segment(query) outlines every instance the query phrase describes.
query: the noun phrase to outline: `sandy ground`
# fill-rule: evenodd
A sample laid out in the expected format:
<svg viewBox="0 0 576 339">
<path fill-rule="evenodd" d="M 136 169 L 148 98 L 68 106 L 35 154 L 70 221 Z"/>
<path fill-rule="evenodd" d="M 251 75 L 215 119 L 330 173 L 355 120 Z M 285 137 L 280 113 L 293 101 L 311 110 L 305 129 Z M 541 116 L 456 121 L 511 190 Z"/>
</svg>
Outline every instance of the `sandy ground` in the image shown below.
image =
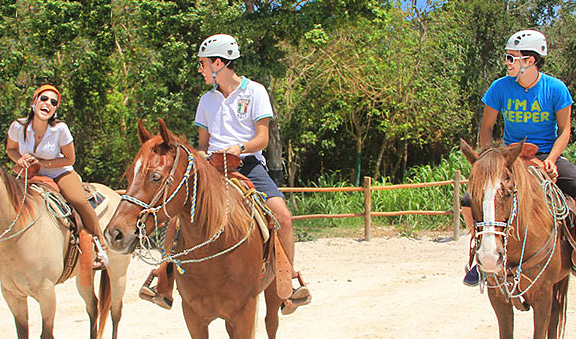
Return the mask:
<svg viewBox="0 0 576 339">
<path fill-rule="evenodd" d="M 405 238 L 374 238 L 369 242 L 346 238 L 323 239 L 311 242 L 297 243 L 297 268 L 301 270 L 313 294 L 313 304 L 301 308 L 291 315 L 281 317 L 278 338 L 330 338 L 334 339 L 365 338 L 497 338 L 497 322 L 486 294 L 481 294 L 478 288 L 465 287 L 462 283 L 464 262 L 467 255 L 468 236 L 463 236 L 457 241 L 438 241 L 431 236 L 417 240 Z M 123 318 L 120 324 L 120 338 L 189 338 L 181 311 L 180 300 L 177 296 L 173 310 L 167 311 L 138 298 L 137 291 L 151 268 L 140 261 L 134 259 L 130 266 Z M 55 338 L 88 338 L 88 319 L 72 280 L 57 287 L 58 301 L 55 331 Z M 566 339 L 576 338 L 576 291 L 573 283 L 569 290 Z M 0 302 L 0 338 L 16 338 L 15 329 L 11 315 L 4 301 Z M 516 312 L 516 338 L 530 338 L 532 331 L 532 312 Z M 40 318 L 37 302 L 29 301 L 31 338 L 40 337 Z M 212 338 L 226 338 L 223 321 L 215 321 L 210 328 Z M 262 300 L 260 310 L 257 338 L 266 338 L 263 319 L 265 308 Z M 112 332 L 108 327 L 104 337 L 109 338 Z"/>
</svg>

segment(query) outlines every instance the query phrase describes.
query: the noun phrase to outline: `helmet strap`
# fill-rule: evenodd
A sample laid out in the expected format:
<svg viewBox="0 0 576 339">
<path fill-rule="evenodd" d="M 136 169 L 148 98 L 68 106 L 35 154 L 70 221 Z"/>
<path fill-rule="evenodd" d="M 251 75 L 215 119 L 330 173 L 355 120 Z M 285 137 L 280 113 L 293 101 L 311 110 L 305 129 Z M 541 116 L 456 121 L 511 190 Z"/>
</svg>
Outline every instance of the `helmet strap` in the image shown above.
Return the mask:
<svg viewBox="0 0 576 339">
<path fill-rule="evenodd" d="M 536 65 L 531 65 L 527 67 L 521 66 L 520 72 L 519 73 L 515 80 L 518 84 L 520 80 L 520 78 L 525 72 L 527 70 L 530 68 L 534 67 Z"/>
<path fill-rule="evenodd" d="M 229 60 L 227 64 L 224 67 L 217 71 L 214 71 L 210 62 L 207 62 L 207 63 L 212 75 L 213 85 L 212 89 L 211 90 L 212 92 L 216 90 L 219 85 L 218 84 L 216 81 L 216 78 L 217 74 L 218 74 L 226 68 L 228 67 L 228 65 L 233 61 Z"/>
</svg>

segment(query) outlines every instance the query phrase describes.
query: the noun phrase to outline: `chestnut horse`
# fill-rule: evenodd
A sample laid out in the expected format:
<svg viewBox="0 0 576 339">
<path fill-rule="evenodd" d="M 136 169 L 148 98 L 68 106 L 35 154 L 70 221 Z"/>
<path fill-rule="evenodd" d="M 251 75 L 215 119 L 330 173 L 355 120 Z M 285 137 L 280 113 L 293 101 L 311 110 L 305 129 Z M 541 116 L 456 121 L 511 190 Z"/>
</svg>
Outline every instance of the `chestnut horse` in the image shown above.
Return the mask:
<svg viewBox="0 0 576 339">
<path fill-rule="evenodd" d="M 0 280 L 3 295 L 14 317 L 18 339 L 28 338 L 28 295 L 39 302 L 42 319 L 42 327 L 41 338 L 53 338 L 53 331 L 56 307 L 56 299 L 55 286 L 60 279 L 65 268 L 64 261 L 70 242 L 70 233 L 67 226 L 60 218 L 56 217 L 57 213 L 48 208 L 48 200 L 21 180 L 17 180 L 0 168 L 0 245 Z M 76 279 L 77 288 L 86 305 L 86 310 L 90 319 L 90 338 L 100 338 L 110 309 L 113 325 L 113 338 L 117 338 L 117 327 L 121 316 L 122 300 L 125 290 L 127 268 L 130 260 L 130 256 L 110 253 L 110 261 L 108 269 L 101 274 L 100 287 L 100 305 L 95 295 L 93 273 L 91 269 L 92 258 L 88 257 L 88 271 L 80 268 L 79 259 L 70 276 L 86 273 L 87 280 Z M 101 225 L 105 225 L 112 215 L 120 199 L 118 194 L 104 185 L 93 184 L 97 191 L 107 197 L 99 210 Z M 100 326 L 98 326 L 99 304 L 100 308 Z"/>
<path fill-rule="evenodd" d="M 265 291 L 267 313 L 265 319 L 268 338 L 275 338 L 278 325 L 278 311 L 282 301 L 278 296 L 274 275 L 263 265 L 264 249 L 262 236 L 251 216 L 252 208 L 245 203 L 240 193 L 228 185 L 221 174 L 191 147 L 170 132 L 163 120 L 159 119 L 159 135 L 154 136 L 138 122 L 138 135 L 142 145 L 133 162 L 126 172 L 128 187 L 116 212 L 105 231 L 111 249 L 125 254 L 130 253 L 160 225 L 167 221 L 169 216 L 181 220 L 180 234 L 173 248 L 173 262 L 182 269 L 176 276 L 176 281 L 181 298 L 184 317 L 191 336 L 196 339 L 209 338 L 208 326 L 216 318 L 224 318 L 227 332 L 231 338 L 250 338 L 254 336 L 259 292 Z"/>
<path fill-rule="evenodd" d="M 478 154 L 462 139 L 460 148 L 472 165 L 469 183 L 473 215 L 476 222 L 474 232 L 476 244 L 476 260 L 482 274 L 482 286 L 486 284 L 490 301 L 498 319 L 500 338 L 513 338 L 514 307 L 523 310 L 533 309 L 534 338 L 552 338 L 563 337 L 565 324 L 567 293 L 570 270 L 571 248 L 563 238 L 561 228 L 568 211 L 562 194 L 551 181 L 534 167 L 529 168 L 519 156 L 524 146 L 524 142 L 506 147 L 489 148 Z"/>
</svg>

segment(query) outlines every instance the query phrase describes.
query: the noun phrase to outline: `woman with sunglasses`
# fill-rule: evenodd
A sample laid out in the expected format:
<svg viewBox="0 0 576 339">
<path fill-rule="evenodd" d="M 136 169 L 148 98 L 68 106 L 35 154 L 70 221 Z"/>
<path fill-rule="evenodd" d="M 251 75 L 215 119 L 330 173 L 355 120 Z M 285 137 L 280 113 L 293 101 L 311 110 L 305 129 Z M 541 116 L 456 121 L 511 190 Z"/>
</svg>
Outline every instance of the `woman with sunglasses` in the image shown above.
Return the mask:
<svg viewBox="0 0 576 339">
<path fill-rule="evenodd" d="M 73 167 L 75 160 L 75 150 L 72 136 L 67 124 L 57 119 L 56 111 L 61 100 L 60 93 L 56 87 L 48 84 L 40 87 L 34 92 L 31 110 L 27 117 L 15 120 L 9 128 L 6 148 L 8 156 L 20 167 L 31 172 L 37 172 L 38 175 L 50 177 L 57 183 L 63 196 L 75 209 L 79 213 L 88 232 L 92 234 L 104 246 L 101 229 L 95 212 L 86 198 L 80 177 L 75 171 Z M 104 269 L 108 261 L 106 253 L 97 249 L 97 256 L 92 269 Z"/>
<path fill-rule="evenodd" d="M 576 166 L 563 157 L 562 153 L 570 140 L 571 124 L 571 113 L 573 100 L 567 87 L 561 80 L 541 72 L 548 51 L 545 35 L 535 30 L 523 30 L 511 35 L 505 47 L 506 52 L 504 61 L 507 67 L 508 75 L 494 81 L 482 99 L 485 106 L 480 131 L 480 145 L 482 149 L 490 147 L 493 140 L 493 129 L 500 112 L 504 121 L 504 129 L 503 138 L 506 145 L 519 142 L 526 138 L 526 142 L 537 145 L 539 150 L 536 156 L 544 162 L 545 170 L 565 194 L 576 197 Z M 469 228 L 473 227 L 473 220 L 470 205 L 469 196 L 465 196 L 462 203 L 464 218 Z M 475 269 L 469 272 L 464 280 L 464 284 L 471 285 L 478 282 L 478 275 Z"/>
</svg>

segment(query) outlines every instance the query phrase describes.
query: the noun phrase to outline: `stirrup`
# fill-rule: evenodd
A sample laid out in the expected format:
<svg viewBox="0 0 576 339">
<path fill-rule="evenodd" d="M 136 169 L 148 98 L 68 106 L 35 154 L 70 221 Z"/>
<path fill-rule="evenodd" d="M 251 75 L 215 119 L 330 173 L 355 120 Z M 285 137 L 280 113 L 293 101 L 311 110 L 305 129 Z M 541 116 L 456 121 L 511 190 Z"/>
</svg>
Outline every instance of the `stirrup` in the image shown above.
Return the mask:
<svg viewBox="0 0 576 339">
<path fill-rule="evenodd" d="M 299 270 L 296 277 L 301 285 L 297 288 L 293 289 L 291 297 L 288 299 L 283 301 L 281 307 L 281 312 L 284 316 L 292 313 L 300 306 L 306 305 L 311 303 L 312 297 L 310 292 L 306 284 L 303 280 L 302 275 Z"/>
<path fill-rule="evenodd" d="M 139 294 L 140 298 L 151 301 L 147 298 L 152 298 L 156 296 L 156 294 L 155 287 L 151 286 L 153 281 L 156 277 L 155 272 L 155 270 L 152 270 L 149 274 L 143 285 L 141 287 L 139 291 Z"/>
<path fill-rule="evenodd" d="M 282 302 L 281 307 L 281 313 L 284 315 L 288 315 L 292 313 L 300 306 L 306 305 L 311 303 L 312 296 L 308 295 L 307 297 L 299 299 L 288 299 Z"/>
<path fill-rule="evenodd" d="M 97 249 L 96 254 L 96 258 L 93 264 L 92 270 L 102 270 L 107 268 L 109 264 L 109 258 L 106 252 L 103 248 L 97 236 L 93 236 L 93 239 Z M 94 263 L 100 263 L 100 265 L 98 265 L 94 266 Z"/>
<path fill-rule="evenodd" d="M 167 297 L 157 295 L 156 286 L 151 287 L 149 286 L 145 285 L 140 288 L 139 297 L 144 300 L 151 302 L 165 309 L 171 310 L 171 308 L 174 300 Z"/>
</svg>

